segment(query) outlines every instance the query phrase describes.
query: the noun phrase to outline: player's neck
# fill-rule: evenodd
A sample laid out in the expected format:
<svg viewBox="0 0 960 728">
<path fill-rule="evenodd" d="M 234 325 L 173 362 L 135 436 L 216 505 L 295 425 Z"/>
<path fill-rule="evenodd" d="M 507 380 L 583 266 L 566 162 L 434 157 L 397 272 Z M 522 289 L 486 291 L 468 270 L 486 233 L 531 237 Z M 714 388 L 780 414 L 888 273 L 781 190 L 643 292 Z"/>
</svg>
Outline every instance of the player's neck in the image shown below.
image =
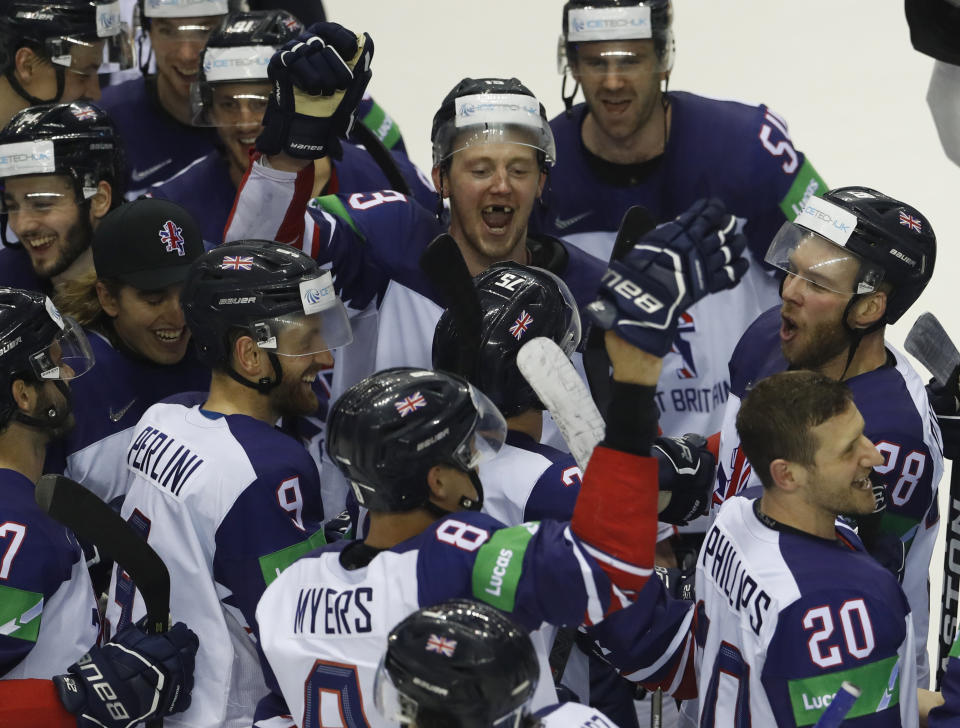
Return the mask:
<svg viewBox="0 0 960 728">
<path fill-rule="evenodd" d="M 466 241 L 466 237 L 460 228 L 452 223 L 449 229 L 449 233 L 456 241 L 471 276 L 475 276 L 486 270 L 494 263 L 507 261 L 526 265 L 530 265 L 530 254 L 526 244 L 526 230 L 524 230 L 521 240 L 508 254 L 502 257 L 494 258 L 483 254 Z"/>
<path fill-rule="evenodd" d="M 239 383 L 223 372 L 215 371 L 212 374 L 210 391 L 207 399 L 202 406 L 204 410 L 225 415 L 245 415 L 266 423 L 273 426 L 279 418 L 279 414 L 272 405 L 271 398 L 255 389 Z"/>
<path fill-rule="evenodd" d="M 65 283 L 86 280 L 95 270 L 92 255 L 92 249 L 88 246 L 64 271 L 59 274 L 52 277 L 51 282 L 55 290 L 60 291 L 62 287 Z"/>
<path fill-rule="evenodd" d="M 161 105 L 168 114 L 181 123 L 185 125 L 191 125 L 192 117 L 189 100 L 178 95 L 163 75 L 157 74 L 157 97 Z"/>
<path fill-rule="evenodd" d="M 6 125 L 15 114 L 29 105 L 22 97 L 13 90 L 7 78 L 4 76 L 0 78 L 0 128 Z"/>
<path fill-rule="evenodd" d="M 664 153 L 671 120 L 671 106 L 664 109 L 662 103 L 657 103 L 653 113 L 643 126 L 626 138 L 613 137 L 604 132 L 591 113 L 587 113 L 582 126 L 582 136 L 583 142 L 589 152 L 606 161 L 615 164 L 641 164 Z"/>
<path fill-rule="evenodd" d="M 831 514 L 820 509 L 816 509 L 801 501 L 796 497 L 791 497 L 773 490 L 765 490 L 760 502 L 760 512 L 768 518 L 780 524 L 817 537 L 832 540 L 836 539 L 836 531 L 835 526 L 836 514 Z"/>
<path fill-rule="evenodd" d="M 10 469 L 19 472 L 34 483 L 42 475 L 48 437 L 38 429 L 12 421 L 0 436 L 0 468 Z"/>
<path fill-rule="evenodd" d="M 539 442 L 542 435 L 543 425 L 543 416 L 541 411 L 530 409 L 511 417 L 506 418 L 507 426 L 508 430 L 524 433 Z"/>
<path fill-rule="evenodd" d="M 370 528 L 364 543 L 371 547 L 381 549 L 388 549 L 420 534 L 436 521 L 436 516 L 424 509 L 420 508 L 411 511 L 399 513 L 386 513 L 370 512 L 369 517 Z"/>
<path fill-rule="evenodd" d="M 835 380 L 847 380 L 864 373 L 872 371 L 884 365 L 887 358 L 884 337 L 884 329 L 882 328 L 864 336 L 857 347 L 854 355 L 848 366 L 849 349 L 845 349 L 841 354 L 816 369 L 817 372 Z"/>
</svg>

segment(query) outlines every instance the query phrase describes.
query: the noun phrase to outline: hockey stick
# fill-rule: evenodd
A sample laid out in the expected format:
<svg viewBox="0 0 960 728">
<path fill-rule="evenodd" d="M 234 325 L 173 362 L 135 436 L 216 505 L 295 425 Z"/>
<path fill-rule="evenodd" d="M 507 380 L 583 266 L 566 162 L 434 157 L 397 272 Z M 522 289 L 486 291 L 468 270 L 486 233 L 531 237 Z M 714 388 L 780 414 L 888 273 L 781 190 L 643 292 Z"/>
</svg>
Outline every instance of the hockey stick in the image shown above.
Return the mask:
<svg viewBox="0 0 960 728">
<path fill-rule="evenodd" d="M 147 610 L 146 629 L 148 633 L 161 633 L 167 631 L 169 620 L 170 581 L 168 570 L 160 557 L 130 526 L 118 513 L 79 483 L 61 475 L 47 474 L 40 477 L 35 487 L 35 500 L 43 511 L 74 532 L 77 537 L 96 545 L 101 552 L 121 565 L 135 583 L 143 598 Z M 163 719 L 154 719 L 146 722 L 149 728 L 160 728 Z"/>
<path fill-rule="evenodd" d="M 458 370 L 464 372 L 472 371 L 479 351 L 482 313 L 472 277 L 457 243 L 451 235 L 445 233 L 435 237 L 420 256 L 420 266 L 430 281 L 439 291 L 452 314 L 461 333 Z"/>
<path fill-rule="evenodd" d="M 410 197 L 411 189 L 390 151 L 383 143 L 373 130 L 369 129 L 363 122 L 358 120 L 354 125 L 350 135 L 363 145 L 387 179 L 392 189 Z"/>
<path fill-rule="evenodd" d="M 939 690 L 957 628 L 958 599 L 960 599 L 960 459 L 953 457 L 950 481 L 948 516 L 946 524 L 944 563 L 944 578 L 941 596 L 941 614 L 939 622 L 937 665 L 935 675 L 935 686 Z M 957 390 L 957 373 L 960 366 L 960 353 L 934 315 L 930 313 L 924 313 L 917 320 L 906 337 L 905 349 L 930 371 L 937 383 L 955 395 Z M 957 418 L 939 418 L 943 430 L 947 431 L 949 422 Z M 945 436 L 945 454 L 955 455 L 947 445 Z"/>
<path fill-rule="evenodd" d="M 814 728 L 839 728 L 848 713 L 861 694 L 861 690 L 856 686 L 844 680 L 831 702 L 814 726 Z"/>
</svg>

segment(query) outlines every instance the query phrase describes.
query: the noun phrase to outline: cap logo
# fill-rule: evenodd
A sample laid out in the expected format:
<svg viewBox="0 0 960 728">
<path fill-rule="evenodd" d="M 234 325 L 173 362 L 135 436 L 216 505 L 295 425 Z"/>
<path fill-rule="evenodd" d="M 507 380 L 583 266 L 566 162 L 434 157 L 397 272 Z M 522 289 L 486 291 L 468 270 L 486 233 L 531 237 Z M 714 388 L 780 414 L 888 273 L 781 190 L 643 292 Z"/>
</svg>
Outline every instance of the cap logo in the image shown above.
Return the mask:
<svg viewBox="0 0 960 728">
<path fill-rule="evenodd" d="M 419 391 L 405 398 L 394 403 L 395 408 L 402 418 L 418 409 L 426 406 L 426 400 Z"/>
<path fill-rule="evenodd" d="M 185 257 L 184 239 L 182 236 L 182 228 L 178 226 L 171 220 L 167 220 L 163 225 L 159 232 L 160 239 L 161 243 L 165 244 L 165 252 L 175 252 L 181 257 Z"/>
<path fill-rule="evenodd" d="M 524 310 L 509 329 L 510 334 L 519 341 L 527 331 L 529 327 L 533 322 L 534 318 L 525 311 Z"/>
<path fill-rule="evenodd" d="M 567 38 L 568 42 L 582 42 L 612 40 L 643 39 L 652 39 L 651 10 L 649 6 L 638 5 L 630 7 L 577 8 L 569 10 Z"/>
<path fill-rule="evenodd" d="M 920 233 L 922 232 L 922 228 L 921 221 L 917 218 L 910 215 L 900 210 L 899 215 L 899 223 L 906 226 L 915 232 Z"/>
<path fill-rule="evenodd" d="M 225 256 L 222 260 L 220 267 L 223 270 L 252 270 L 253 260 L 253 256 Z"/>
<path fill-rule="evenodd" d="M 426 644 L 426 651 L 431 652 L 435 652 L 447 657 L 453 657 L 457 645 L 457 641 L 448 639 L 432 634 L 431 634 Z"/>
</svg>

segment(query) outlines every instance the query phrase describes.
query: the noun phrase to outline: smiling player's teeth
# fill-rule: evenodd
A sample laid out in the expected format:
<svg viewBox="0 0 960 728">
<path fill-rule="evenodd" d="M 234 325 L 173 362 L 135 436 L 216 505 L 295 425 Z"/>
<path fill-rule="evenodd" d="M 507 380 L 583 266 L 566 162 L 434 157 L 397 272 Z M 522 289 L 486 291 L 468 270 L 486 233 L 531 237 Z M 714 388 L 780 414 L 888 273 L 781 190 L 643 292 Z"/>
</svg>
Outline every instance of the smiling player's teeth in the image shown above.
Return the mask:
<svg viewBox="0 0 960 728">
<path fill-rule="evenodd" d="M 50 235 L 31 237 L 27 241 L 31 248 L 39 248 L 51 244 L 56 240 L 56 236 Z"/>
<path fill-rule="evenodd" d="M 180 329 L 178 330 L 156 330 L 153 332 L 156 337 L 165 342 L 174 342 L 179 340 L 184 330 Z"/>
</svg>

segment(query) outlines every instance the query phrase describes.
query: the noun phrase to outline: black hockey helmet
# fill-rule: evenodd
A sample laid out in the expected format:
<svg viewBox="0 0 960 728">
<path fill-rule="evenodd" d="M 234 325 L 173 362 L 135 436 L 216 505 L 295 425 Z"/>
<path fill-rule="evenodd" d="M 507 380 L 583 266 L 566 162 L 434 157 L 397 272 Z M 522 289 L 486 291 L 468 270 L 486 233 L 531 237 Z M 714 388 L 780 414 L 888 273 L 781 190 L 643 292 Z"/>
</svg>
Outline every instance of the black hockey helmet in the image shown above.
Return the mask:
<svg viewBox="0 0 960 728">
<path fill-rule="evenodd" d="M 810 198 L 794 221 L 785 223 L 772 241 L 765 258 L 768 263 L 823 287 L 845 294 L 866 294 L 877 290 L 884 282 L 891 286 L 882 323 L 895 323 L 919 297 L 932 276 L 936 257 L 936 237 L 928 220 L 914 207 L 867 187 L 845 187 L 828 191 L 822 198 Z M 818 245 L 830 252 L 827 262 L 819 262 L 814 272 L 801 260 L 798 268 L 797 252 L 802 244 Z M 853 287 L 838 284 L 838 279 L 845 281 L 849 276 L 839 276 L 845 270 L 855 270 Z"/>
<path fill-rule="evenodd" d="M 12 288 L 0 288 L 0 427 L 4 426 L 15 416 L 20 421 L 33 425 L 55 424 L 63 415 L 54 409 L 46 415 L 50 422 L 34 420 L 20 412 L 13 398 L 11 387 L 15 380 L 22 379 L 37 383 L 45 381 L 63 382 L 80 376 L 94 365 L 94 356 L 82 328 L 73 319 L 61 315 L 49 298 L 41 293 Z"/>
<path fill-rule="evenodd" d="M 275 51 L 303 32 L 304 27 L 293 15 L 284 10 L 264 10 L 249 12 L 233 12 L 226 16 L 211 34 L 202 54 L 198 79 L 191 87 L 191 102 L 193 113 L 193 123 L 197 125 L 230 125 L 228 120 L 213 117 L 213 87 L 220 83 L 257 83 L 270 85 L 267 73 L 268 64 Z M 251 91 L 242 95 L 249 103 L 266 105 L 269 94 L 255 94 Z"/>
<path fill-rule="evenodd" d="M 539 679 L 539 665 L 532 642 L 526 631 L 497 609 L 482 602 L 458 599 L 418 610 L 398 624 L 389 634 L 386 652 L 378 668 L 374 691 L 376 708 L 389 720 L 405 725 L 447 725 L 462 728 L 517 728 L 526 713 Z"/>
<path fill-rule="evenodd" d="M 17 93 L 34 105 L 59 100 L 63 92 L 64 72 L 74 67 L 76 60 L 72 52 L 81 49 L 92 49 L 82 53 L 100 67 L 100 72 L 108 72 L 131 67 L 133 62 L 131 38 L 129 28 L 121 19 L 120 3 L 116 0 L 0 0 L 0 72 L 4 73 Z M 53 62 L 58 78 L 58 90 L 55 99 L 38 99 L 31 96 L 20 86 L 13 73 L 16 49 L 28 47 Z M 96 52 L 96 44 L 104 40 L 104 52 Z"/>
<path fill-rule="evenodd" d="M 456 152 L 473 145 L 500 142 L 517 143 L 537 149 L 542 169 L 554 163 L 556 156 L 554 139 L 544 108 L 529 89 L 516 78 L 464 78 L 447 94 L 433 119 L 430 139 L 433 146 L 433 166 L 440 166 Z"/>
<path fill-rule="evenodd" d="M 506 424 L 502 415 L 487 397 L 459 376 L 419 369 L 393 368 L 376 373 L 349 388 L 332 407 L 327 423 L 327 449 L 331 458 L 350 482 L 360 504 L 375 512 L 408 511 L 425 505 L 429 501 L 428 472 L 434 465 L 445 464 L 470 473 L 483 460 L 497 453 L 505 440 Z"/>
<path fill-rule="evenodd" d="M 122 203 L 126 184 L 126 165 L 123 145 L 116 127 L 107 113 L 96 104 L 86 101 L 76 101 L 71 103 L 36 106 L 24 109 L 17 113 L 0 132 L 0 183 L 10 177 L 41 174 L 65 174 L 72 179 L 78 203 L 88 199 L 95 194 L 100 180 L 111 184 L 113 207 Z"/>
<path fill-rule="evenodd" d="M 343 304 L 335 294 L 330 273 L 320 269 L 314 259 L 291 246 L 265 240 L 239 240 L 226 243 L 206 253 L 193 262 L 180 296 L 185 318 L 197 347 L 199 359 L 209 366 L 223 369 L 248 385 L 231 367 L 231 348 L 236 333 L 248 335 L 271 356 L 278 379 L 262 381 L 257 386 L 265 392 L 280 382 L 280 368 L 275 356 L 302 356 L 328 350 L 348 344 L 352 339 L 352 333 Z"/>
<path fill-rule="evenodd" d="M 458 353 L 462 344 L 463 334 L 451 309 L 444 311 L 436 326 L 433 343 L 433 367 L 462 375 L 488 396 L 507 418 L 529 409 L 543 410 L 542 403 L 519 371 L 515 361 L 520 348 L 530 339 L 541 336 L 551 339 L 569 356 L 579 344 L 581 332 L 580 318 L 575 300 L 565 283 L 552 273 L 543 269 L 509 262 L 495 263 L 475 278 L 474 282 L 482 313 L 481 331 L 469 334 L 480 338 L 479 355 L 469 362 L 469 370 L 460 372 Z"/>
</svg>

